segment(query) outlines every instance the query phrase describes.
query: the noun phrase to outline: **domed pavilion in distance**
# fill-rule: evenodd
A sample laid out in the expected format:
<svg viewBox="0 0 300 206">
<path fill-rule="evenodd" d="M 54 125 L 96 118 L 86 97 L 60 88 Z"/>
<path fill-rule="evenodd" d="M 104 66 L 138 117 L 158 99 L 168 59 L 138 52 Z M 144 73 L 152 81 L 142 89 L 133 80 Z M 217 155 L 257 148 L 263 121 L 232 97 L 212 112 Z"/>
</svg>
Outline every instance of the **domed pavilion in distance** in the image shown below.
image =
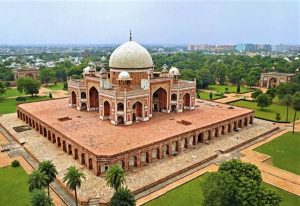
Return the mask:
<svg viewBox="0 0 300 206">
<path fill-rule="evenodd" d="M 104 174 L 111 165 L 118 164 L 123 167 L 125 171 L 142 167 L 165 158 L 178 155 L 183 151 L 191 149 L 202 149 L 203 147 L 197 145 L 201 144 L 205 145 L 225 134 L 234 132 L 253 124 L 253 111 L 251 110 L 208 101 L 196 100 L 196 81 L 180 80 L 180 70 L 174 67 L 169 69 L 165 64 L 161 72 L 155 72 L 152 57 L 145 48 L 131 39 L 114 50 L 109 61 L 109 72 L 104 67 L 98 72 L 92 64 L 83 70 L 83 79 L 69 79 L 68 84 L 69 98 L 58 99 L 40 102 L 21 104 L 17 106 L 17 116 L 33 129 L 49 140 L 49 144 L 53 144 L 71 156 L 81 164 L 98 175 Z"/>
<path fill-rule="evenodd" d="M 166 64 L 160 73 L 154 71 L 154 65 L 150 53 L 142 46 L 136 42 L 131 40 L 116 48 L 111 55 L 109 62 L 109 72 L 103 67 L 100 72 L 96 72 L 95 68 L 89 67 L 84 70 L 84 80 L 69 80 L 69 105 L 78 109 L 78 110 L 99 111 L 99 116 L 101 120 L 108 120 L 115 125 L 130 125 L 136 122 L 147 121 L 152 117 L 155 112 L 162 112 L 166 113 L 175 112 L 183 112 L 183 110 L 193 110 L 195 105 L 196 81 L 191 81 L 179 80 L 180 74 L 178 69 L 173 67 L 168 71 Z"/>
</svg>

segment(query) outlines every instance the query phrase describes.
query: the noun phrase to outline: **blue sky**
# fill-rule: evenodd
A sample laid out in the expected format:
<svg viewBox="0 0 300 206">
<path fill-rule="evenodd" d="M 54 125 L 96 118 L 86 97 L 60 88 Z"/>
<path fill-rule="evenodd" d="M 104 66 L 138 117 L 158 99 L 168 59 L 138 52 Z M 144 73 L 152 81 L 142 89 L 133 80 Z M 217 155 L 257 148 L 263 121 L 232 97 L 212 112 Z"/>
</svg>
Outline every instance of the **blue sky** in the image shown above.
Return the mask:
<svg viewBox="0 0 300 206">
<path fill-rule="evenodd" d="M 128 40 L 129 28 L 133 33 L 133 39 L 144 44 L 181 44 L 194 43 L 223 44 L 248 43 L 266 43 L 277 44 L 281 43 L 292 44 L 300 44 L 300 1 L 228 1 L 224 0 L 214 1 L 166 1 L 162 2 L 154 1 L 87 1 L 83 2 L 73 1 L 19 1 L 5 2 L 0 0 L 0 44 L 83 44 L 92 43 L 101 44 L 120 43 Z"/>
</svg>

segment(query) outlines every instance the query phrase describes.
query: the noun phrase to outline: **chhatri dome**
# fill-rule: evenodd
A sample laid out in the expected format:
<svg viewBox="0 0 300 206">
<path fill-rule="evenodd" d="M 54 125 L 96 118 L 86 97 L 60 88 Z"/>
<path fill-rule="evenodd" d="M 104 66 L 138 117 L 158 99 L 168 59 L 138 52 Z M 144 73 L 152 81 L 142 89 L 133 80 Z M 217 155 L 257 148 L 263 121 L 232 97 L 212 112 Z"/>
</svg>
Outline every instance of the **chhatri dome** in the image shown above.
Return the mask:
<svg viewBox="0 0 300 206">
<path fill-rule="evenodd" d="M 111 55 L 109 62 L 109 66 L 110 68 L 123 69 L 138 69 L 151 68 L 153 67 L 153 63 L 152 58 L 149 52 L 142 46 L 136 42 L 132 40 L 131 33 L 130 35 L 130 41 L 124 43 L 117 48 L 115 49 Z"/>
</svg>

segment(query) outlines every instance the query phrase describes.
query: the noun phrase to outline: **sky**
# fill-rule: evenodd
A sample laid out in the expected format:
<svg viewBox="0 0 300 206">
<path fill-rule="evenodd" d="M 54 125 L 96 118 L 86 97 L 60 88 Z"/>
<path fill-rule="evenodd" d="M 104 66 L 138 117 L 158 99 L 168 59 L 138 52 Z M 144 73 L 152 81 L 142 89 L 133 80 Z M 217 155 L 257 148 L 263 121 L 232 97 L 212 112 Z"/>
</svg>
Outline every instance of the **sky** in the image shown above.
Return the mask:
<svg viewBox="0 0 300 206">
<path fill-rule="evenodd" d="M 73 1 L 69 0 L 61 1 L 7 1 L 0 0 L 0 44 L 14 45 L 19 44 L 117 44 L 127 41 L 129 37 L 129 30 L 132 29 L 133 40 L 145 44 L 235 44 L 239 43 L 300 44 L 300 0 L 296 1 L 283 0 L 279 1 L 259 1 L 255 0 L 249 1 L 224 0 L 208 1 L 126 1 Z"/>
</svg>

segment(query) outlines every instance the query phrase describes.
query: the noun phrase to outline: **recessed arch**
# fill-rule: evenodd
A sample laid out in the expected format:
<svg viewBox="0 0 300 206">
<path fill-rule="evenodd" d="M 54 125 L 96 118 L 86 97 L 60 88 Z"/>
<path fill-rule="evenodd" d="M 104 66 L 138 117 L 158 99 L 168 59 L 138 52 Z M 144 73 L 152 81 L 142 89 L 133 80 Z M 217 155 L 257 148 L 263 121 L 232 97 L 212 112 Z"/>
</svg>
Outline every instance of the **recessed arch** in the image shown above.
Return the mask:
<svg viewBox="0 0 300 206">
<path fill-rule="evenodd" d="M 110 119 L 111 110 L 110 105 L 111 104 L 107 101 L 105 101 L 104 104 L 103 108 L 104 106 L 104 118 L 109 119 Z"/>
<path fill-rule="evenodd" d="M 186 93 L 183 97 L 183 109 L 189 109 L 190 108 L 191 96 L 189 93 Z"/>
<path fill-rule="evenodd" d="M 90 109 L 93 110 L 98 110 L 99 108 L 99 94 L 97 89 L 94 86 L 90 88 L 89 93 L 89 97 Z"/>
<path fill-rule="evenodd" d="M 143 104 L 139 101 L 137 101 L 134 105 L 133 103 L 132 110 L 132 121 L 138 121 L 142 119 L 143 115 Z"/>
<path fill-rule="evenodd" d="M 161 87 L 160 87 L 153 93 L 152 98 L 152 107 L 153 111 L 158 112 L 164 112 L 162 111 L 167 110 L 167 94 L 168 94 L 166 90 Z"/>
<path fill-rule="evenodd" d="M 71 99 L 72 103 L 71 101 L 72 106 L 76 106 L 77 102 L 77 99 L 75 91 L 72 91 L 71 94 Z"/>
</svg>

